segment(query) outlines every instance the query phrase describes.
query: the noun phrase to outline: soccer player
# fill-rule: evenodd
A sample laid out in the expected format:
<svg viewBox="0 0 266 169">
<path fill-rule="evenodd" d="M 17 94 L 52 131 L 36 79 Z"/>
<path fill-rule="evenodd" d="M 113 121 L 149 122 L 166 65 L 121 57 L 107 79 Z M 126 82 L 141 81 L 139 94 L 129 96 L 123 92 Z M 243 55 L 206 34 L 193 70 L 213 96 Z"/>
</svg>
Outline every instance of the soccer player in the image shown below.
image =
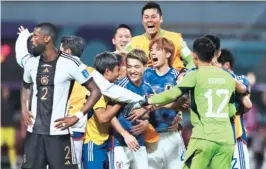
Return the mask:
<svg viewBox="0 0 266 169">
<path fill-rule="evenodd" d="M 209 39 L 214 43 L 215 47 L 215 55 L 212 61 L 213 66 L 220 67 L 221 67 L 220 63 L 218 63 L 217 59 L 220 57 L 221 53 L 221 42 L 220 38 L 214 35 L 210 34 L 207 34 L 203 36 Z M 236 79 L 235 82 L 236 80 L 236 88 L 235 88 L 237 92 L 244 94 L 249 94 L 249 89 L 245 87 L 245 85 L 240 82 Z"/>
<path fill-rule="evenodd" d="M 120 56 L 122 59 L 120 67 L 120 70 L 119 75 L 120 73 L 119 79 L 126 76 L 126 71 L 125 60 L 126 54 L 123 50 L 127 44 L 131 41 L 132 35 L 132 31 L 130 27 L 128 25 L 124 24 L 120 24 L 116 29 L 115 27 L 113 38 L 112 37 L 112 42 L 115 47 L 115 54 Z"/>
<path fill-rule="evenodd" d="M 116 169 L 121 169 L 119 168 L 127 169 L 131 168 L 132 169 L 148 169 L 148 162 L 146 149 L 144 143 L 144 137 L 143 132 L 135 136 L 138 141 L 139 148 L 135 151 L 130 150 L 130 149 L 125 142 L 122 132 L 121 134 L 117 129 L 117 123 L 120 123 L 124 129 L 130 132 L 133 126 L 138 124 L 140 122 L 137 120 L 133 122 L 127 119 L 127 115 L 123 112 L 124 110 L 123 108 L 117 118 L 119 121 L 112 121 L 112 127 L 115 129 L 114 134 L 114 140 L 110 139 L 109 141 L 114 143 L 114 148 L 110 154 L 110 166 Z M 148 59 L 144 51 L 136 49 L 134 49 L 127 55 L 126 60 L 127 73 L 127 77 L 124 78 L 117 82 L 117 84 L 134 92 L 140 95 L 146 96 L 153 93 L 151 86 L 143 81 L 143 74 L 145 70 Z"/>
<path fill-rule="evenodd" d="M 158 143 L 146 144 L 147 148 L 155 150 L 155 151 L 148 153 L 149 167 L 151 169 L 175 169 L 182 168 L 184 157 L 185 152 L 185 148 L 182 137 L 179 132 L 168 132 L 168 127 L 175 123 L 175 120 L 178 113 L 175 110 L 163 107 L 158 109 L 153 113 L 150 114 L 150 122 L 155 128 L 158 133 L 160 133 L 160 138 Z M 151 41 L 149 48 L 150 52 L 150 56 L 153 62 L 153 68 L 149 68 L 145 71 L 144 78 L 145 82 L 149 83 L 153 89 L 154 93 L 158 94 L 166 90 L 168 90 L 177 84 L 179 72 L 171 67 L 171 61 L 173 57 L 175 49 L 174 45 L 171 41 L 166 38 L 158 38 Z"/>
<path fill-rule="evenodd" d="M 103 77 L 104 71 L 105 71 L 104 66 L 101 67 L 97 66 L 96 68 L 97 70 L 91 67 L 87 67 L 88 72 L 89 72 L 105 96 L 119 102 L 130 102 L 142 99 L 142 97 L 126 89 L 112 83 L 111 83 Z M 74 115 L 76 111 L 82 108 L 85 101 L 89 94 L 88 90 L 76 82 L 75 82 L 73 87 L 69 101 L 69 108 L 68 115 Z M 75 56 L 80 57 L 85 47 L 85 43 L 83 39 L 77 36 L 64 36 L 61 40 L 60 50 L 67 53 Z M 88 117 L 85 115 L 80 121 L 71 128 L 74 134 L 73 139 L 74 137 L 75 152 L 77 157 L 77 161 L 80 167 L 81 163 L 82 149 L 86 123 Z M 106 52 L 102 55 L 113 58 L 115 57 L 114 53 Z M 119 64 L 121 59 L 117 58 Z M 98 60 L 102 58 L 99 56 Z M 100 62 L 103 63 L 103 61 Z M 104 65 L 107 66 L 109 65 Z"/>
<path fill-rule="evenodd" d="M 52 23 L 41 23 L 36 26 L 32 34 L 21 26 L 19 29 L 19 35 L 16 44 L 16 57 L 18 64 L 24 68 L 22 94 L 22 99 L 29 99 L 27 96 L 30 84 L 33 84 L 33 93 L 31 103 L 31 114 L 27 106 L 22 105 L 22 109 L 23 117 L 32 117 L 28 126 L 22 164 L 22 168 L 45 169 L 48 164 L 49 169 L 68 168 L 77 168 L 75 156 L 73 158 L 73 151 L 68 127 L 72 126 L 79 121 L 94 104 L 100 99 L 101 95 L 100 90 L 86 69 L 86 66 L 77 57 L 58 51 L 55 44 L 57 39 L 57 28 Z M 67 109 L 67 104 L 71 89 L 71 85 L 75 80 L 84 86 L 90 91 L 90 95 L 83 107 L 72 116 L 64 117 Z M 33 46 L 33 56 L 28 52 L 27 45 L 27 39 L 32 35 L 31 41 Z"/>
<path fill-rule="evenodd" d="M 179 84 L 168 90 L 156 95 L 154 95 L 147 99 L 139 102 L 138 105 L 157 104 L 166 104 L 175 101 L 182 93 L 190 91 L 191 93 L 191 122 L 193 126 L 192 134 L 185 156 L 185 163 L 183 168 L 198 169 L 205 169 L 209 166 L 214 169 L 231 169 L 231 161 L 233 156 L 234 146 L 234 139 L 229 117 L 233 117 L 236 111 L 233 102 L 235 86 L 235 81 L 233 77 L 225 71 L 220 68 L 212 66 L 212 62 L 215 52 L 215 46 L 212 41 L 207 38 L 203 37 L 202 38 L 196 39 L 193 44 L 193 56 L 194 62 L 197 67 L 187 72 L 183 80 Z"/>
<path fill-rule="evenodd" d="M 249 156 L 247 146 L 247 134 L 244 125 L 244 116 L 243 118 L 244 113 L 246 113 L 252 108 L 252 104 L 250 100 L 248 95 L 245 96 L 241 94 L 236 93 L 236 100 L 237 114 L 234 120 L 235 134 L 236 138 L 236 142 L 233 161 L 232 162 L 232 168 L 246 169 L 250 169 L 249 160 Z M 234 75 L 234 77 L 246 85 L 247 88 L 251 88 L 249 87 L 249 83 L 248 81 L 244 75 L 240 76 L 235 75 L 233 71 L 234 67 L 234 58 L 232 53 L 227 49 L 223 49 L 222 48 L 220 57 L 218 59 L 218 63 L 220 63 L 224 69 L 228 70 L 228 71 Z"/>
<path fill-rule="evenodd" d="M 192 54 L 186 43 L 183 39 L 181 34 L 179 33 L 172 32 L 161 29 L 161 25 L 163 21 L 162 11 L 160 5 L 155 2 L 148 2 L 142 9 L 142 23 L 145 30 L 145 33 L 141 35 L 133 37 L 131 42 L 125 48 L 126 51 L 129 51 L 135 48 L 144 50 L 146 53 L 148 57 L 149 55 L 149 47 L 150 41 L 158 37 L 164 37 L 170 40 L 174 43 L 175 47 L 174 57 L 172 63 L 172 67 L 179 71 L 180 70 L 185 66 L 181 60 L 181 56 L 187 63 L 186 68 L 190 68 L 194 67 L 193 59 L 192 58 Z M 151 59 L 148 65 L 152 65 Z"/>
</svg>

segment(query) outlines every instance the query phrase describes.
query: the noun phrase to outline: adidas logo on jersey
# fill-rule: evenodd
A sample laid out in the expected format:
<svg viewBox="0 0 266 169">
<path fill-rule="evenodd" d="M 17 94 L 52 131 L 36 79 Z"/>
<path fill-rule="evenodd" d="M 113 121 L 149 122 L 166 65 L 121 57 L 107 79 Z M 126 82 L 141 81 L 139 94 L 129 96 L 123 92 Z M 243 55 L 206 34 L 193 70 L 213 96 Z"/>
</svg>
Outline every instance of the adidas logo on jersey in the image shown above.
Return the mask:
<svg viewBox="0 0 266 169">
<path fill-rule="evenodd" d="M 46 68 L 42 71 L 45 72 L 47 72 L 45 73 L 49 72 L 48 68 Z"/>
<path fill-rule="evenodd" d="M 68 159 L 65 163 L 65 165 L 70 165 L 71 163 Z"/>
</svg>

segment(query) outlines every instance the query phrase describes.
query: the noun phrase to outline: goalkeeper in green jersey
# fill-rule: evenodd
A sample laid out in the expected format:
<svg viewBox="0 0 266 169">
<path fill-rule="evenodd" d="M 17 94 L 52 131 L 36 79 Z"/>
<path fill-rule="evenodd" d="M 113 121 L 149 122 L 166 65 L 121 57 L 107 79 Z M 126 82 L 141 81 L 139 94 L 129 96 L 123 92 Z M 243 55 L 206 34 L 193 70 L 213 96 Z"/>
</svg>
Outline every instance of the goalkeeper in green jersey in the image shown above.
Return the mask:
<svg viewBox="0 0 266 169">
<path fill-rule="evenodd" d="M 156 95 L 154 95 L 147 99 L 140 101 L 132 107 L 136 107 L 148 105 L 160 105 L 169 103 L 177 100 L 177 98 L 186 92 L 190 91 L 191 97 L 191 122 L 193 126 L 192 134 L 185 157 L 185 163 L 183 168 L 198 169 L 206 169 L 209 167 L 213 169 L 231 169 L 231 164 L 234 148 L 234 138 L 229 118 L 235 115 L 236 110 L 233 104 L 234 100 L 235 82 L 232 76 L 225 71 L 212 65 L 212 61 L 215 51 L 215 46 L 211 40 L 205 37 L 203 37 L 196 40 L 193 45 L 193 58 L 194 62 L 197 67 L 187 72 L 182 81 L 171 89 Z"/>
</svg>

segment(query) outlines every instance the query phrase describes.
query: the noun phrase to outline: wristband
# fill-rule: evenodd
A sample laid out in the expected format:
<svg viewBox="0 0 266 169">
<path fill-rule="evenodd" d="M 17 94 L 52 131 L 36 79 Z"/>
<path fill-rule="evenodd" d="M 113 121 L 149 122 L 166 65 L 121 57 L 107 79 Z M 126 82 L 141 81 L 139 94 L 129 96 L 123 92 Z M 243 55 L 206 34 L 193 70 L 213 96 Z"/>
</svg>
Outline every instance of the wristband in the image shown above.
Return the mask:
<svg viewBox="0 0 266 169">
<path fill-rule="evenodd" d="M 80 111 L 79 111 L 74 115 L 79 119 L 81 119 L 84 115 L 84 113 Z"/>
</svg>

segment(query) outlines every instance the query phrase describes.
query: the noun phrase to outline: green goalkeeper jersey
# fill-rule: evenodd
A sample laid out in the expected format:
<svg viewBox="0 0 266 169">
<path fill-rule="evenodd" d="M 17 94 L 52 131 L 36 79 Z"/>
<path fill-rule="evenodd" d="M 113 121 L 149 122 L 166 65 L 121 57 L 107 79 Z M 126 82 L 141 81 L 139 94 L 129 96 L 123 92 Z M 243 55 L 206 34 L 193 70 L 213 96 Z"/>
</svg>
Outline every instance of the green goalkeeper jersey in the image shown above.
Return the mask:
<svg viewBox="0 0 266 169">
<path fill-rule="evenodd" d="M 193 126 L 192 135 L 191 137 L 194 138 L 203 139 L 219 143 L 226 144 L 234 144 L 234 138 L 232 129 L 230 121 L 230 117 L 234 116 L 236 111 L 233 104 L 234 100 L 235 82 L 234 78 L 232 76 L 222 69 L 211 66 L 205 66 L 197 69 L 195 68 L 192 69 L 187 73 L 182 81 L 171 89 L 157 95 L 155 95 L 149 98 L 149 104 L 164 104 L 172 102 L 176 100 L 180 96 L 184 93 L 190 91 L 191 103 L 191 122 Z"/>
</svg>

